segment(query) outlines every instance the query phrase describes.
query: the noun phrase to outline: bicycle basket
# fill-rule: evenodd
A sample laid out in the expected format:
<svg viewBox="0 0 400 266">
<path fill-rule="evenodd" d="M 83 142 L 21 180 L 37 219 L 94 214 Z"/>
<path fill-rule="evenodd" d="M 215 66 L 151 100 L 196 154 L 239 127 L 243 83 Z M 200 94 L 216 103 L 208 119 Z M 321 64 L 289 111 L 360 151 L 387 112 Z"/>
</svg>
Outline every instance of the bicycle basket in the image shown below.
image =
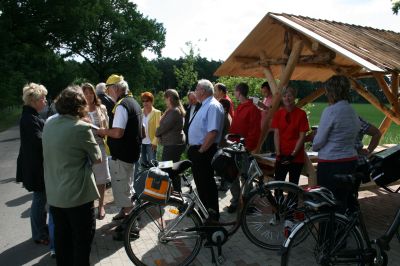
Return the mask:
<svg viewBox="0 0 400 266">
<path fill-rule="evenodd" d="M 141 185 L 137 184 L 137 187 L 143 188 L 142 193 L 138 192 L 139 199 L 151 202 L 157 204 L 165 204 L 168 200 L 171 193 L 171 181 L 168 174 L 157 167 L 153 167 L 148 170 L 142 173 L 141 177 L 134 181 L 141 182 Z"/>
<path fill-rule="evenodd" d="M 233 182 L 238 176 L 238 171 L 233 155 L 227 152 L 223 151 L 223 149 L 219 149 L 215 154 L 212 160 L 211 164 L 217 175 L 229 182 Z"/>
</svg>

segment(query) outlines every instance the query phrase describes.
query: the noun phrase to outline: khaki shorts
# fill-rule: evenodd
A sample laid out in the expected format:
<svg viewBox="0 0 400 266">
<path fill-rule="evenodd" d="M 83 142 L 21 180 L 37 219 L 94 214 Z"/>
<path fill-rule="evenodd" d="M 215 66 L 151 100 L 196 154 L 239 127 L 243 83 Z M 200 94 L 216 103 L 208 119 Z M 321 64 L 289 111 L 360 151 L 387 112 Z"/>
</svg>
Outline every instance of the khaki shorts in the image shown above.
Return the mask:
<svg viewBox="0 0 400 266">
<path fill-rule="evenodd" d="M 115 204 L 119 207 L 132 207 L 131 198 L 133 194 L 133 182 L 134 164 L 130 164 L 119 160 L 110 160 L 109 164 L 110 166 L 111 180 L 112 188 L 114 199 Z"/>
</svg>

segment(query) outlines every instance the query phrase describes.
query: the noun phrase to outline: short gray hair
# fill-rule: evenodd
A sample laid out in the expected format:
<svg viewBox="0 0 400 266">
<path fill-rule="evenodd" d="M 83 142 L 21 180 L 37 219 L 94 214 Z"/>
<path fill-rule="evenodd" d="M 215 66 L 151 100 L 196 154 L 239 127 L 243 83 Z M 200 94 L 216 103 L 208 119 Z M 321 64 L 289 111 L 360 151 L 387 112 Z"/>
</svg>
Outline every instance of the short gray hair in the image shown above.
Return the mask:
<svg viewBox="0 0 400 266">
<path fill-rule="evenodd" d="M 102 82 L 103 83 L 98 83 L 96 86 L 96 94 L 104 94 L 106 90 L 106 84 Z"/>
<path fill-rule="evenodd" d="M 23 94 L 22 98 L 25 105 L 30 105 L 35 101 L 39 100 L 42 96 L 46 96 L 48 92 L 46 88 L 42 85 L 34 83 L 28 83 L 30 84 L 26 84 L 23 89 Z"/>
<path fill-rule="evenodd" d="M 125 93 L 129 93 L 129 87 L 128 83 L 124 80 L 121 80 L 121 81 L 113 85 L 114 86 L 120 89 L 123 89 Z"/>
<path fill-rule="evenodd" d="M 209 95 L 213 95 L 214 93 L 214 88 L 213 84 L 208 80 L 206 79 L 202 79 L 198 81 L 197 85 L 204 89 L 207 94 Z"/>
</svg>

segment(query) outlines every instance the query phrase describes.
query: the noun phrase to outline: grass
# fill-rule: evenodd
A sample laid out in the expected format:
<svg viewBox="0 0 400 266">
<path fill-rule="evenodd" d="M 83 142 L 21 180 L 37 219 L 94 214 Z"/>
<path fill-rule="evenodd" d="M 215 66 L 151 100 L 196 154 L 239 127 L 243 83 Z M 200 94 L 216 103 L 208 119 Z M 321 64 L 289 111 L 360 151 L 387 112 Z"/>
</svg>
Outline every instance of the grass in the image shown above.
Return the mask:
<svg viewBox="0 0 400 266">
<path fill-rule="evenodd" d="M 385 115 L 378 110 L 370 104 L 352 104 L 353 107 L 360 116 L 370 123 L 374 125 L 379 128 L 379 127 L 385 116 Z M 380 144 L 400 144 L 400 126 L 392 122 L 390 127 L 382 139 L 381 138 Z M 327 105 L 326 103 L 313 103 L 314 107 L 309 107 L 310 114 L 309 119 L 310 126 L 313 125 L 318 125 L 321 114 L 324 109 Z M 364 144 L 369 143 L 369 137 L 364 137 Z"/>
<path fill-rule="evenodd" d="M 17 124 L 21 114 L 21 110 L 22 111 L 20 107 L 8 107 L 0 111 L 0 132 L 1 132 Z"/>
</svg>

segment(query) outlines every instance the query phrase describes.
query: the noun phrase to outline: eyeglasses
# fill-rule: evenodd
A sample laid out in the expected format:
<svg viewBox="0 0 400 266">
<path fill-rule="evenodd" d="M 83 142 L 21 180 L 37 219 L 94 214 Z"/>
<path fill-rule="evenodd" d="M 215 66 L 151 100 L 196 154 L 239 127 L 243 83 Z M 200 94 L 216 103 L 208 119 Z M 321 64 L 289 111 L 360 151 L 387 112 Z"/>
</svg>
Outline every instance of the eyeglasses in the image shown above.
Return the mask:
<svg viewBox="0 0 400 266">
<path fill-rule="evenodd" d="M 147 102 L 151 102 L 151 101 L 146 99 L 142 99 L 143 104 L 144 103 Z"/>
</svg>

